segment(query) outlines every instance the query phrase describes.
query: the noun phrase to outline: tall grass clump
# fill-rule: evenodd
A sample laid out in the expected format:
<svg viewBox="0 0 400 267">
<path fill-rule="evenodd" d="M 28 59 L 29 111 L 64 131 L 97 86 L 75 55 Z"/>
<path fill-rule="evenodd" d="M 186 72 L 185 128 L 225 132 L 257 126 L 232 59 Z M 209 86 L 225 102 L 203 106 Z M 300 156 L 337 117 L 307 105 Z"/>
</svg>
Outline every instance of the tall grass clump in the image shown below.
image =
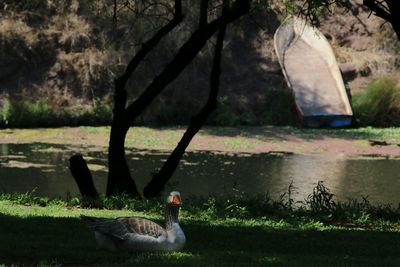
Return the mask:
<svg viewBox="0 0 400 267">
<path fill-rule="evenodd" d="M 22 126 L 27 127 L 33 127 L 39 125 L 45 126 L 49 126 L 52 121 L 57 121 L 57 114 L 46 101 L 42 100 L 32 101 L 34 102 L 20 100 L 13 102 L 10 109 L 9 119 L 8 121 L 9 125 L 20 127 Z"/>
<path fill-rule="evenodd" d="M 2 98 L 4 99 L 0 99 L 0 126 L 3 125 L 7 125 L 10 115 L 10 111 L 11 107 L 9 99 L 5 97 Z"/>
<path fill-rule="evenodd" d="M 354 95 L 352 101 L 354 113 L 360 126 L 373 126 L 377 127 L 400 126 L 400 82 L 398 78 L 392 77 L 383 77 L 377 79 L 370 83 L 364 91 L 358 94 Z"/>
<path fill-rule="evenodd" d="M 49 126 L 53 123 L 59 120 L 59 115 L 55 109 L 45 99 L 35 100 L 27 100 L 21 99 L 15 100 L 11 99 L 7 96 L 3 96 L 0 100 L 0 127 L 24 127 Z"/>
<path fill-rule="evenodd" d="M 93 101 L 91 104 L 77 105 L 73 108 L 67 107 L 61 107 L 56 105 L 47 99 L 31 100 L 26 99 L 12 100 L 7 97 L 3 97 L 0 101 L 0 128 L 11 127 L 9 128 L 20 127 L 38 127 L 61 126 L 92 125 L 110 125 L 112 118 L 112 105 L 106 101 L 98 100 Z"/>
</svg>

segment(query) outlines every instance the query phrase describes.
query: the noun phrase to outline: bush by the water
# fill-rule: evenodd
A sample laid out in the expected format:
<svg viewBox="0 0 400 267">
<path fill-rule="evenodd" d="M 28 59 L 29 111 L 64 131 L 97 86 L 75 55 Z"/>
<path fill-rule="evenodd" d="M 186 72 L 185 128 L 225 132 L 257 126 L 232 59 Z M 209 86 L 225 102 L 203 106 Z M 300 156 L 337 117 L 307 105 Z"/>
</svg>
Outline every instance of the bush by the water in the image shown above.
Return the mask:
<svg viewBox="0 0 400 267">
<path fill-rule="evenodd" d="M 352 101 L 354 113 L 360 126 L 375 126 L 379 127 L 400 126 L 400 81 L 394 77 L 384 77 L 375 80 L 362 92 L 353 96 L 353 100 Z"/>
<path fill-rule="evenodd" d="M 11 100 L 4 96 L 0 101 L 0 127 L 39 127 L 62 126 L 91 125 L 105 125 L 111 123 L 112 113 L 111 104 L 104 101 L 95 101 L 91 104 L 65 108 L 53 105 L 49 101 L 43 100 Z"/>
<path fill-rule="evenodd" d="M 105 98 L 101 100 L 95 100 L 90 103 L 75 104 L 74 106 L 59 106 L 52 101 L 45 99 L 12 99 L 6 95 L 0 95 L 0 128 L 31 127 L 44 127 L 65 126 L 88 125 L 95 126 L 110 125 L 112 118 L 112 104 L 109 98 Z M 296 121 L 293 98 L 290 92 L 283 90 L 272 90 L 269 98 L 276 99 L 267 105 L 261 115 L 256 115 L 251 111 L 241 112 L 231 103 L 229 98 L 226 96 L 220 98 L 218 108 L 210 117 L 206 124 L 211 125 L 236 127 L 237 126 L 284 125 L 295 125 Z M 165 125 L 184 125 L 188 123 L 190 119 L 200 108 L 198 103 L 193 104 L 187 95 L 182 96 L 180 95 L 171 100 L 168 105 L 161 104 L 157 107 L 147 112 L 138 119 L 138 124 Z"/>
</svg>

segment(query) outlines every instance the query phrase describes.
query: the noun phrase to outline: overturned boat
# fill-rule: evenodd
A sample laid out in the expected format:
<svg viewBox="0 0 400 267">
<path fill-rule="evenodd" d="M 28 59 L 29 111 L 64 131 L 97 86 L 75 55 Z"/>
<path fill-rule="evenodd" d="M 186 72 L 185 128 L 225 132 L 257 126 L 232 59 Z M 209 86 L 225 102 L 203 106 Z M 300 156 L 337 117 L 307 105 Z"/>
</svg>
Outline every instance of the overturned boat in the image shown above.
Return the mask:
<svg viewBox="0 0 400 267">
<path fill-rule="evenodd" d="M 299 116 L 304 126 L 309 127 L 345 127 L 351 125 L 352 121 L 353 115 L 340 70 L 337 63 L 332 49 L 329 43 L 322 33 L 315 28 L 309 25 L 302 19 L 294 17 L 289 17 L 280 26 L 275 33 L 274 38 L 274 44 L 276 53 L 284 75 L 288 85 L 292 90 Z"/>
</svg>

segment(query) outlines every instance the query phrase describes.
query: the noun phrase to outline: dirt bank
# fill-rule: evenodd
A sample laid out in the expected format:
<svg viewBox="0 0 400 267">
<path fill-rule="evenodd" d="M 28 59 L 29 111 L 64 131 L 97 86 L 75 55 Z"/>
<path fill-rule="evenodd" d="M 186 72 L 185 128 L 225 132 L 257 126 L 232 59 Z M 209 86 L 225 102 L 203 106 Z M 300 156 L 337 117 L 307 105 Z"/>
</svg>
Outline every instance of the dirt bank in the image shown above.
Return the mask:
<svg viewBox="0 0 400 267">
<path fill-rule="evenodd" d="M 400 129 L 395 128 L 389 129 L 379 129 L 367 128 L 343 130 L 320 130 L 300 129 L 288 127 L 259 127 L 239 128 L 214 127 L 203 129 L 194 139 L 187 150 L 192 151 L 210 151 L 230 153 L 284 153 L 337 155 L 342 154 L 346 156 L 373 156 L 397 158 L 400 154 Z M 80 127 L 74 128 L 28 129 L 18 130 L 8 129 L 0 130 L 0 144 L 13 143 L 32 143 L 36 142 L 80 146 L 85 147 L 97 147 L 107 149 L 110 127 Z M 141 127 L 135 127 L 128 135 L 126 142 L 128 148 L 171 151 L 184 133 L 184 128 L 168 128 L 156 129 Z M 374 140 L 384 142 L 371 142 Z"/>
</svg>

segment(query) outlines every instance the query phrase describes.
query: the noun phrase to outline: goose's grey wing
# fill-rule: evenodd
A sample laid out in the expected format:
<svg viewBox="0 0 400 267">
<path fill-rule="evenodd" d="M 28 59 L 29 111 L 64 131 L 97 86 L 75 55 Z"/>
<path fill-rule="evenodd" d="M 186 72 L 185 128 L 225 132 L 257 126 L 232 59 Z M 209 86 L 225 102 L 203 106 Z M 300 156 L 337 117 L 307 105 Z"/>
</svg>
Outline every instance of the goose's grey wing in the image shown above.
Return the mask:
<svg viewBox="0 0 400 267">
<path fill-rule="evenodd" d="M 98 218 L 91 217 L 85 216 L 81 216 L 81 218 L 88 222 L 91 228 L 95 231 L 106 235 L 111 236 L 120 240 L 125 240 L 133 234 L 150 237 L 157 238 L 164 236 L 166 238 L 167 234 L 163 227 L 156 223 L 144 218 L 138 217 L 123 217 L 114 219 Z"/>
<path fill-rule="evenodd" d="M 164 228 L 158 224 L 154 222 L 144 218 L 138 217 L 123 217 L 121 218 L 117 218 L 116 220 L 126 227 L 128 233 L 133 233 L 139 235 L 152 237 L 154 238 L 164 237 L 168 236 Z"/>
</svg>

